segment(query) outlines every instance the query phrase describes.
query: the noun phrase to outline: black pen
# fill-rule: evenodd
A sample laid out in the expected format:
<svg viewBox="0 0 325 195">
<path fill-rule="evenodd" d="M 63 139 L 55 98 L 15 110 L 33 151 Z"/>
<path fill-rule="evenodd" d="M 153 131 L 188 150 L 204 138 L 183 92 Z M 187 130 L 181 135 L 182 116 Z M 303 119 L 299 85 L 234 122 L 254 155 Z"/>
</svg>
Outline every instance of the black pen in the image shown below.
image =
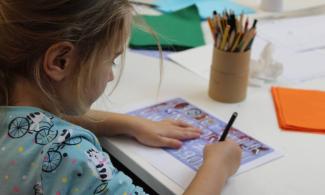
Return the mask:
<svg viewBox="0 0 325 195">
<path fill-rule="evenodd" d="M 234 112 L 231 117 L 224 130 L 222 134 L 220 139 L 219 140 L 219 141 L 223 141 L 225 140 L 230 129 L 236 118 L 238 114 L 237 112 Z"/>
</svg>

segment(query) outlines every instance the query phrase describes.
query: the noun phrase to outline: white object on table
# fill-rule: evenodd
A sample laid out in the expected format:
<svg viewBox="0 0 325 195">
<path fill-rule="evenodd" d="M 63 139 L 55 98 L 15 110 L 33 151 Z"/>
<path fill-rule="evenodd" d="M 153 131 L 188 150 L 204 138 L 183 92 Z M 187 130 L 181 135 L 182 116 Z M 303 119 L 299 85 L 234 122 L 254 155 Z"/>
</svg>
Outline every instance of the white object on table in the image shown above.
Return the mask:
<svg viewBox="0 0 325 195">
<path fill-rule="evenodd" d="M 283 64 L 274 59 L 273 52 L 273 47 L 271 43 L 268 43 L 264 48 L 260 56 L 257 60 L 253 59 L 251 59 L 250 70 L 250 76 L 254 78 L 258 78 L 264 80 L 274 81 L 282 74 L 283 70 Z"/>
</svg>

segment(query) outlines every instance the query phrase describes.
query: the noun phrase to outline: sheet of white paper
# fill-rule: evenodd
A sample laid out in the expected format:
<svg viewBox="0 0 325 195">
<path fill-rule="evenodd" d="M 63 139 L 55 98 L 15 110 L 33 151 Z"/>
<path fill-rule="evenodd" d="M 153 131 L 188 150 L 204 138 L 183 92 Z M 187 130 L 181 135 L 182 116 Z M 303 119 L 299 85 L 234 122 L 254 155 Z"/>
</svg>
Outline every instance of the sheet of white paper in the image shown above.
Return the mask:
<svg viewBox="0 0 325 195">
<path fill-rule="evenodd" d="M 302 53 L 294 53 L 285 49 L 281 49 L 280 47 L 274 47 L 274 59 L 279 62 L 283 64 L 283 72 L 278 81 L 285 82 L 296 82 L 305 81 L 321 77 L 325 75 L 325 55 L 320 51 L 310 51 Z M 210 69 L 212 58 L 213 45 L 206 45 L 200 47 L 180 52 L 175 53 L 168 55 L 169 59 L 175 62 L 183 67 L 204 78 L 208 80 L 210 75 Z M 254 42 L 252 50 L 252 59 L 258 59 L 260 54 L 267 42 L 258 36 L 257 36 Z"/>
<path fill-rule="evenodd" d="M 325 47 L 325 38 L 324 40 L 325 30 L 324 24 L 325 19 L 325 15 L 321 15 L 317 16 L 314 16 L 284 19 L 268 20 L 259 22 L 257 30 L 258 35 L 266 40 L 271 41 L 275 46 L 283 48 L 284 47 L 290 50 L 295 51 L 303 51 Z"/>
<path fill-rule="evenodd" d="M 210 65 L 211 67 L 213 49 L 213 45 L 205 45 L 196 48 L 178 52 L 168 55 L 168 58 L 173 61 L 185 68 L 193 72 L 206 79 L 209 79 Z"/>
<path fill-rule="evenodd" d="M 213 49 L 213 45 L 211 43 L 210 45 L 206 45 L 191 49 L 179 52 L 176 52 L 168 55 L 168 58 L 173 61 L 187 69 L 207 79 L 209 78 L 210 67 L 212 62 Z M 262 39 L 258 37 L 255 38 L 252 50 L 253 51 L 251 55 L 253 59 L 257 59 L 259 56 L 262 50 L 267 43 L 267 42 Z"/>
<path fill-rule="evenodd" d="M 194 177 L 196 173 L 195 171 L 191 169 L 162 149 L 147 147 L 149 148 L 144 148 L 135 150 L 136 153 L 145 159 L 153 166 L 158 170 L 176 183 L 184 189 L 186 189 Z"/>
<path fill-rule="evenodd" d="M 325 77 L 325 56 L 323 52 L 319 51 L 308 51 L 310 52 L 298 53 L 293 56 L 288 57 L 279 59 L 279 61 L 283 63 L 284 64 L 282 76 L 279 79 L 279 81 L 289 81 L 296 82 L 305 81 L 317 78 L 324 77 Z"/>
<path fill-rule="evenodd" d="M 165 151 L 161 149 L 152 148 L 148 147 L 149 148 L 137 148 L 136 153 L 147 160 L 149 163 L 162 173 L 182 187 L 184 190 L 188 187 L 194 177 L 196 172 L 191 169 Z M 274 160 L 280 158 L 283 154 L 276 151 L 272 153 L 248 164 L 246 164 L 240 167 L 235 175 L 235 176 L 240 174 L 244 172 L 259 166 Z"/>
<path fill-rule="evenodd" d="M 149 148 L 138 148 L 134 151 L 139 155 L 144 158 L 153 166 L 162 173 L 182 187 L 184 190 L 188 187 L 194 177 L 196 172 L 191 169 L 181 162 L 165 151 L 161 149 L 157 149 L 148 147 Z M 274 152 L 258 159 L 250 163 L 244 165 L 239 168 L 235 176 L 267 163 L 277 159 L 283 156 L 283 154 L 275 150 Z"/>
<path fill-rule="evenodd" d="M 191 49 L 179 52 L 176 52 L 168 55 L 168 58 L 173 61 L 187 69 L 195 73 L 204 78 L 209 79 L 210 67 L 212 62 L 213 48 L 213 44 L 208 44 L 210 45 L 206 45 Z M 258 59 L 263 49 L 267 44 L 268 42 L 257 36 L 254 41 L 254 42 L 251 55 L 252 59 Z M 288 55 L 289 55 L 289 51 L 282 50 L 278 49 L 279 50 L 275 50 L 274 55 L 278 56 L 282 56 L 286 53 Z"/>
</svg>

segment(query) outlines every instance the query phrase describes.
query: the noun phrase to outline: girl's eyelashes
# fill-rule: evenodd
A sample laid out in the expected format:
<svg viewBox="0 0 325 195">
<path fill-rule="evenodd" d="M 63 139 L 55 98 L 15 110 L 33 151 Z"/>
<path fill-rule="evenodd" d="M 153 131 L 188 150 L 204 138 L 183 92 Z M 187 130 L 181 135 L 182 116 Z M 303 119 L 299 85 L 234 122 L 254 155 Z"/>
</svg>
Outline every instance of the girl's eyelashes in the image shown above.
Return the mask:
<svg viewBox="0 0 325 195">
<path fill-rule="evenodd" d="M 116 58 L 115 58 L 112 63 L 113 66 L 116 66 L 117 64 Z"/>
<path fill-rule="evenodd" d="M 115 66 L 119 63 L 117 63 L 116 60 L 116 59 L 112 60 L 114 61 L 110 60 L 105 60 L 103 63 L 109 66 L 112 66 L 110 65 Z"/>
<path fill-rule="evenodd" d="M 112 59 L 106 59 L 104 62 L 105 64 L 115 66 L 121 63 L 121 58 L 120 54 L 118 55 L 116 55 L 116 57 Z"/>
<path fill-rule="evenodd" d="M 114 59 L 112 63 L 113 66 L 120 64 L 121 61 L 120 56 L 118 56 L 115 58 Z"/>
</svg>

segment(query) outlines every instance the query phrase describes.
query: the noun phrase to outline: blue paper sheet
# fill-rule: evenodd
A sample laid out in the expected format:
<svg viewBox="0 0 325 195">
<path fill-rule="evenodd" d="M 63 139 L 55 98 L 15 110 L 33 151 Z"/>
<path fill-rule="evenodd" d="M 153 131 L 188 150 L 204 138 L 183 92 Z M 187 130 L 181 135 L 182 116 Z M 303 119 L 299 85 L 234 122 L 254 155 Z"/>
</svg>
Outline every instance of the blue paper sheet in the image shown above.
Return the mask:
<svg viewBox="0 0 325 195">
<path fill-rule="evenodd" d="M 205 19 L 212 15 L 212 14 L 214 10 L 220 13 L 222 13 L 225 9 L 234 11 L 236 15 L 238 15 L 242 13 L 247 14 L 255 13 L 255 10 L 251 8 L 244 6 L 238 4 L 234 2 L 226 0 L 211 0 L 209 1 L 197 1 L 196 4 L 197 7 L 201 18 L 204 19 Z"/>
<path fill-rule="evenodd" d="M 195 4 L 197 7 L 199 11 L 200 17 L 205 20 L 208 16 L 211 16 L 213 11 L 216 10 L 217 12 L 221 12 L 226 9 L 229 10 L 229 9 L 233 11 L 238 15 L 242 13 L 247 14 L 255 13 L 255 10 L 251 8 L 244 6 L 230 0 L 157 0 L 155 3 L 158 9 L 164 12 L 173 12 Z"/>
<path fill-rule="evenodd" d="M 176 11 L 192 5 L 196 3 L 198 1 L 196 0 L 157 0 L 155 3 L 159 10 L 166 12 L 174 12 Z"/>
</svg>

